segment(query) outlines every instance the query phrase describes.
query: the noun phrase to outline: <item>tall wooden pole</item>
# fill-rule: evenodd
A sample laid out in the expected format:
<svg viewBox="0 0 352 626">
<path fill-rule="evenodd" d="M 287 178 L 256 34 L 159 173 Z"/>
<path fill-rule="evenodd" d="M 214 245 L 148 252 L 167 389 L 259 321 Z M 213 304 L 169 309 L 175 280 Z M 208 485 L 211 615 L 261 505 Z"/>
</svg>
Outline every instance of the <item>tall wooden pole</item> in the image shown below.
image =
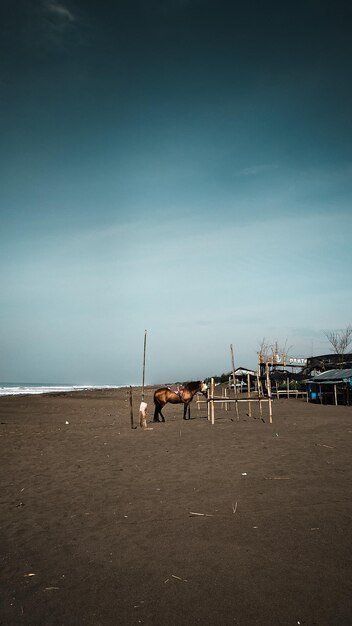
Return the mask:
<svg viewBox="0 0 352 626">
<path fill-rule="evenodd" d="M 130 386 L 129 398 L 130 404 L 130 414 L 131 428 L 134 429 L 134 422 L 133 409 L 132 392 L 132 386 Z"/>
<path fill-rule="evenodd" d="M 252 415 L 251 408 L 251 404 L 250 400 L 251 396 L 251 388 L 250 373 L 248 373 L 247 376 L 247 381 L 248 399 L 249 399 L 248 406 L 248 416 L 251 417 Z"/>
<path fill-rule="evenodd" d="M 214 403 L 215 387 L 214 378 L 211 378 L 211 421 L 212 425 L 216 424 L 215 423 L 215 408 Z"/>
<path fill-rule="evenodd" d="M 226 400 L 228 397 L 228 390 L 226 386 L 224 389 L 224 393 Z M 225 402 L 225 411 L 229 411 L 228 410 L 229 405 L 228 402 Z"/>
<path fill-rule="evenodd" d="M 259 408 L 260 416 L 262 419 L 262 404 L 261 397 L 262 393 L 261 384 L 259 376 L 259 367 L 256 371 L 257 382 L 258 392 Z"/>
<path fill-rule="evenodd" d="M 236 404 L 235 402 L 236 409 L 236 413 L 237 419 L 239 419 L 238 402 L 237 403 L 238 397 L 238 392 L 236 383 L 235 370 L 234 353 L 233 346 L 231 343 L 230 347 L 231 355 L 232 366 L 233 378 L 235 393 Z"/>
<path fill-rule="evenodd" d="M 269 413 L 269 422 L 272 423 L 272 405 L 271 386 L 269 370 L 269 366 L 267 362 L 266 364 L 266 373 L 267 391 L 268 395 Z"/>
<path fill-rule="evenodd" d="M 146 354 L 146 350 L 147 334 L 147 330 L 145 330 L 144 337 L 144 343 L 143 362 L 143 369 L 142 388 L 142 401 L 144 401 L 144 395 L 145 377 L 145 370 Z"/>
</svg>

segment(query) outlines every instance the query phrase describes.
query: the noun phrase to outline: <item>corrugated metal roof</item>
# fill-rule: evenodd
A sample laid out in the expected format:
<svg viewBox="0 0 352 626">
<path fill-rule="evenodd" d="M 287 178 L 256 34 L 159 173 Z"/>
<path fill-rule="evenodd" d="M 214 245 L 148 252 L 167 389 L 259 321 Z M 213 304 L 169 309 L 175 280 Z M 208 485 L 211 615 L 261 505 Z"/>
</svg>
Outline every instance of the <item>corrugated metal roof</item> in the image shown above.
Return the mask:
<svg viewBox="0 0 352 626">
<path fill-rule="evenodd" d="M 313 378 L 309 379 L 310 380 L 307 382 L 322 383 L 328 384 L 329 383 L 346 382 L 350 379 L 352 379 L 352 368 L 348 369 L 337 369 L 329 370 L 318 375 Z"/>
</svg>

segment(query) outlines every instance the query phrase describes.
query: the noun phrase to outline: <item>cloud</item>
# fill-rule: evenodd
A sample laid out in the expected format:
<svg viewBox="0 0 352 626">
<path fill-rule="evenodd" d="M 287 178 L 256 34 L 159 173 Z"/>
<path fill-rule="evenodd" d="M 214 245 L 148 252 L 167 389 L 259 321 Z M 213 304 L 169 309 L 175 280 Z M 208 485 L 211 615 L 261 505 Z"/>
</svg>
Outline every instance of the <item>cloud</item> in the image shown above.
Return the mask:
<svg viewBox="0 0 352 626">
<path fill-rule="evenodd" d="M 75 17 L 71 11 L 66 7 L 60 3 L 52 2 L 45 2 L 45 8 L 55 16 L 63 22 L 75 22 Z"/>
<path fill-rule="evenodd" d="M 262 164 L 260 165 L 256 165 L 245 168 L 241 170 L 236 173 L 236 176 L 254 176 L 260 174 L 261 174 L 270 170 L 277 169 L 279 166 L 276 164 Z"/>
<path fill-rule="evenodd" d="M 51 0 L 44 0 L 42 3 L 42 22 L 43 34 L 50 40 L 51 44 L 60 47 L 64 45 L 67 36 L 75 30 L 77 25 L 77 17 L 67 5 L 65 4 Z"/>
</svg>

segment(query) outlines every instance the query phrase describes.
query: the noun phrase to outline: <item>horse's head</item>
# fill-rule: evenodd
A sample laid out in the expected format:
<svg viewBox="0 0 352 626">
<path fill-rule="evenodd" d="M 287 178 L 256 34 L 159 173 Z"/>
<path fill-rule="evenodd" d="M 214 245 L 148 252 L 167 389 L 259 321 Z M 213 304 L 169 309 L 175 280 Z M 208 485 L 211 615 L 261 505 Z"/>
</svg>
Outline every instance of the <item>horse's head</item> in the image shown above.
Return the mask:
<svg viewBox="0 0 352 626">
<path fill-rule="evenodd" d="M 208 389 L 208 385 L 203 381 L 201 381 L 200 384 L 200 392 L 204 394 L 205 396 Z"/>
</svg>

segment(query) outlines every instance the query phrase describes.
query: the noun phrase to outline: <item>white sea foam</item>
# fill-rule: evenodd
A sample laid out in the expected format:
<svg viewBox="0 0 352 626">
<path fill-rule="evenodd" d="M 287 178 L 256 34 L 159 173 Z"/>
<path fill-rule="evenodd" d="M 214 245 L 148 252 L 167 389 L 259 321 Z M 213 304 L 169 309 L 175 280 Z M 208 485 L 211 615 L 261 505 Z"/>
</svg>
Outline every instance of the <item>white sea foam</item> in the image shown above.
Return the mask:
<svg viewBox="0 0 352 626">
<path fill-rule="evenodd" d="M 107 389 L 116 389 L 121 386 L 116 386 L 106 385 L 102 386 L 84 385 L 80 386 L 76 385 L 57 385 L 25 384 L 0 383 L 0 396 L 17 395 L 36 395 L 50 393 L 84 391 L 82 390 Z"/>
</svg>

